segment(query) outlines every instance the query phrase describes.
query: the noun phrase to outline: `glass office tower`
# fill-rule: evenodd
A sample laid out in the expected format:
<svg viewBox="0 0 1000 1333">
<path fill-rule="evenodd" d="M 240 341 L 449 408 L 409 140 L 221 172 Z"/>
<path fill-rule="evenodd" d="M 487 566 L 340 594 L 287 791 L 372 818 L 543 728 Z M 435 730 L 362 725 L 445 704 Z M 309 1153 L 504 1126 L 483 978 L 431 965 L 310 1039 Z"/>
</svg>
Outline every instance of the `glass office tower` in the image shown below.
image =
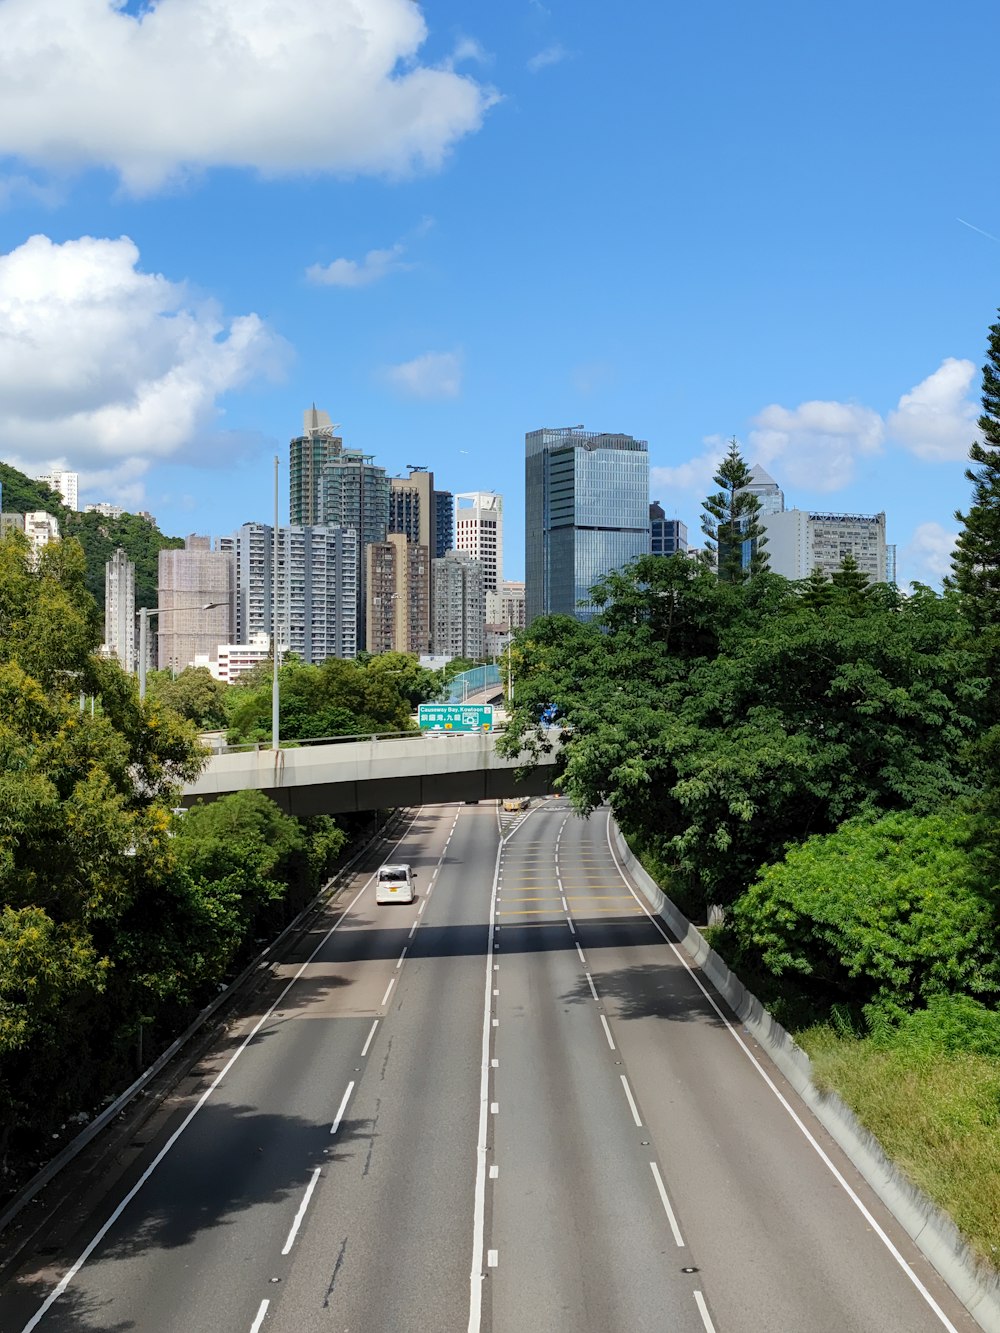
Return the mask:
<svg viewBox="0 0 1000 1333">
<path fill-rule="evenodd" d="M 627 435 L 585 431 L 582 427 L 537 430 L 526 434 L 526 618 L 529 623 L 538 614 L 561 613 L 588 620 L 597 612 L 590 599 L 590 588 L 604 575 L 649 552 L 649 468 L 647 443 Z"/>
</svg>

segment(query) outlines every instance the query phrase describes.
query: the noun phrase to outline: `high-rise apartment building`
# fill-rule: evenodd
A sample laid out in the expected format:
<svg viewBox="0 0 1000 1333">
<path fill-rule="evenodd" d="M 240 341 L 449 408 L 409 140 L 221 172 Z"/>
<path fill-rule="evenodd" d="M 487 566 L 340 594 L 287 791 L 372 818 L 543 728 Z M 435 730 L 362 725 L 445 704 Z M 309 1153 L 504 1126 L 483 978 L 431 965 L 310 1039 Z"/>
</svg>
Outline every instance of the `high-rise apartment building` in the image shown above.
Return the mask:
<svg viewBox="0 0 1000 1333">
<path fill-rule="evenodd" d="M 46 474 L 38 476 L 36 480 L 47 485 L 53 490 L 59 493 L 66 507 L 74 511 L 78 509 L 78 497 L 79 475 L 76 471 L 53 470 Z"/>
<path fill-rule="evenodd" d="M 686 554 L 688 550 L 688 527 L 678 519 L 668 519 L 660 502 L 654 501 L 649 504 L 650 536 L 650 553 L 654 555 L 667 556 L 678 554 Z"/>
<path fill-rule="evenodd" d="M 507 631 L 523 628 L 526 622 L 525 613 L 525 585 L 523 581 L 503 580 L 496 591 L 487 591 L 485 595 L 485 614 L 487 624 L 502 626 Z"/>
<path fill-rule="evenodd" d="M 320 525 L 293 525 L 278 528 L 276 565 L 274 529 L 267 524 L 247 523 L 221 545 L 230 555 L 235 573 L 235 639 L 242 645 L 259 643 L 261 634 L 271 635 L 273 617 L 276 613 L 276 637 L 279 653 L 293 652 L 305 663 L 317 664 L 331 657 L 353 658 L 357 652 L 358 541 L 354 531 Z"/>
<path fill-rule="evenodd" d="M 427 545 L 410 542 L 403 533 L 389 533 L 384 543 L 373 543 L 366 547 L 366 633 L 367 651 L 374 654 L 390 651 L 424 654 L 430 651 L 430 554 Z"/>
<path fill-rule="evenodd" d="M 317 410 L 314 404 L 304 415 L 303 434 L 290 440 L 289 467 L 289 521 L 292 526 L 313 525 L 323 522 L 321 493 L 324 469 L 327 462 L 340 456 L 343 446 L 342 438 L 326 412 Z"/>
<path fill-rule="evenodd" d="M 587 431 L 582 427 L 537 430 L 526 435 L 526 615 L 528 622 L 541 613 L 564 613 L 588 620 L 595 612 L 589 589 L 604 575 L 649 552 L 649 468 L 647 443 L 627 435 Z"/>
<path fill-rule="evenodd" d="M 117 659 L 126 672 L 135 673 L 137 666 L 135 586 L 135 566 L 122 548 L 117 548 L 105 566 L 105 631 L 104 642 L 107 653 Z"/>
<path fill-rule="evenodd" d="M 215 658 L 219 644 L 232 639 L 233 591 L 233 569 L 230 555 L 222 549 L 212 551 L 209 537 L 192 534 L 185 539 L 185 548 L 160 550 L 158 557 L 158 615 L 155 622 L 157 637 L 157 664 L 160 669 L 183 670 L 200 654 Z"/>
<path fill-rule="evenodd" d="M 432 550 L 432 558 L 441 558 L 449 550 L 454 548 L 454 496 L 451 492 L 434 490 L 433 496 L 436 518 L 436 531 L 435 544 Z"/>
<path fill-rule="evenodd" d="M 828 514 L 793 509 L 763 517 L 762 523 L 767 539 L 766 553 L 771 571 L 792 579 L 805 579 L 817 568 L 829 575 L 838 570 L 845 556 L 851 556 L 870 582 L 886 582 L 887 575 L 886 516 L 884 512 L 872 515 Z"/>
<path fill-rule="evenodd" d="M 455 549 L 469 555 L 482 564 L 485 590 L 495 592 L 502 580 L 503 549 L 502 496 L 491 492 L 472 492 L 456 494 L 455 525 Z"/>
<path fill-rule="evenodd" d="M 458 656 L 479 660 L 485 655 L 485 611 L 483 565 L 464 552 L 451 551 L 431 562 L 431 616 L 432 652 L 453 657 Z"/>
<path fill-rule="evenodd" d="M 368 544 L 384 542 L 388 531 L 390 500 L 389 480 L 384 468 L 373 463 L 372 457 L 355 450 L 342 450 L 339 456 L 328 460 L 323 471 L 320 510 L 322 523 L 328 527 L 339 526 L 357 533 L 359 548 L 359 566 L 357 618 L 358 648 L 365 648 L 366 573 L 363 551 Z"/>
<path fill-rule="evenodd" d="M 427 547 L 432 556 L 437 548 L 437 508 L 435 496 L 433 473 L 426 469 L 411 466 L 407 477 L 390 477 L 388 532 L 404 534 L 411 543 Z"/>
</svg>

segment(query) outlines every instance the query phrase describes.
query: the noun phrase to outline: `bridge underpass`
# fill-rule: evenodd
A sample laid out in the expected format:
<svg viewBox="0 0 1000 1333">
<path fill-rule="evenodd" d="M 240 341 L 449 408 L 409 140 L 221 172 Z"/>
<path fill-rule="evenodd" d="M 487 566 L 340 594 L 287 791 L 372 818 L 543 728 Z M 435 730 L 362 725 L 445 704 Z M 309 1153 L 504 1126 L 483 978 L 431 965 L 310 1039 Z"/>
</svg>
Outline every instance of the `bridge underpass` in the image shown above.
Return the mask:
<svg viewBox="0 0 1000 1333">
<path fill-rule="evenodd" d="M 263 792 L 288 814 L 298 816 L 368 811 L 379 809 L 550 794 L 557 771 L 558 743 L 553 736 L 553 750 L 530 771 L 517 774 L 522 761 L 497 754 L 494 734 L 428 733 L 311 744 L 285 749 L 246 749 L 213 755 L 200 776 L 184 788 L 181 803 L 186 806 L 237 791 L 255 789 Z"/>
</svg>

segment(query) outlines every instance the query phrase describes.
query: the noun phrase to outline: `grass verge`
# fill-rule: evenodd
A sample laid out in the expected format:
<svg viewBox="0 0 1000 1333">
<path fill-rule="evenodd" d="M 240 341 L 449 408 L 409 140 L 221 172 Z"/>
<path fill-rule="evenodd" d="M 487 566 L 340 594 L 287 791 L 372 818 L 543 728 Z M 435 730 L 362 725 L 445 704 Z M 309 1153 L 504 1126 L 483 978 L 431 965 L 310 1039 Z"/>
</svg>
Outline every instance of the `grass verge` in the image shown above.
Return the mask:
<svg viewBox="0 0 1000 1333">
<path fill-rule="evenodd" d="M 796 1039 L 811 1057 L 817 1087 L 837 1092 L 911 1180 L 947 1211 L 975 1250 L 994 1266 L 1000 1266 L 1000 1060 L 966 1052 L 927 1052 L 879 1047 L 872 1040 L 845 1038 L 824 1024 L 797 1032 Z"/>
</svg>

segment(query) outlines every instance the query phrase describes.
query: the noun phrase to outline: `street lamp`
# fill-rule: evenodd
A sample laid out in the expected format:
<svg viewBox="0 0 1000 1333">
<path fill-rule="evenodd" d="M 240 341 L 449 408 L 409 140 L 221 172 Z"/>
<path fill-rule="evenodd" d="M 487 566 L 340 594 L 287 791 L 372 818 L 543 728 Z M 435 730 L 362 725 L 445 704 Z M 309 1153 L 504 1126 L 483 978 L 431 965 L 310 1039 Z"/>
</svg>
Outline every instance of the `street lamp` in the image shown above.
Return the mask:
<svg viewBox="0 0 1000 1333">
<path fill-rule="evenodd" d="M 151 615 L 157 616 L 162 613 L 203 611 L 229 605 L 228 600 L 205 603 L 196 607 L 188 607 L 152 608 L 142 607 L 139 612 L 140 620 L 138 677 L 139 681 L 139 699 L 143 702 L 146 696 L 146 682 L 148 651 L 148 620 Z"/>
</svg>

